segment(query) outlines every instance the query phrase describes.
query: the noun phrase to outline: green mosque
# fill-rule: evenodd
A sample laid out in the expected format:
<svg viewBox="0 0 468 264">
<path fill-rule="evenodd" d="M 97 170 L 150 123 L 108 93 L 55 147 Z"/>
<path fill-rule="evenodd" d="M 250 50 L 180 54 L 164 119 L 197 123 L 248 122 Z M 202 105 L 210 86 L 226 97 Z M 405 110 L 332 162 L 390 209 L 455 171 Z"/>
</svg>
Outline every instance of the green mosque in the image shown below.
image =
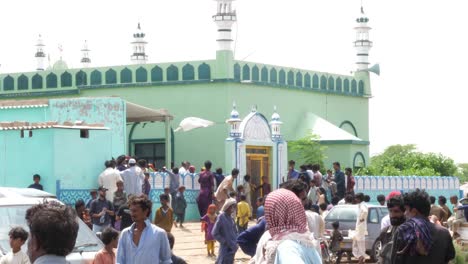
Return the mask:
<svg viewBox="0 0 468 264">
<path fill-rule="evenodd" d="M 249 173 L 254 177 L 253 182 L 259 182 L 262 176 L 268 176 L 275 187 L 287 173 L 287 160 L 298 158 L 288 152 L 287 143 L 304 137 L 310 132 L 316 134 L 320 143 L 327 148 L 325 164 L 331 166 L 332 161 L 339 161 L 342 165 L 356 168 L 367 165 L 369 161 L 369 100 L 372 96 L 369 72 L 378 73 L 378 64 L 370 68 L 368 58 L 372 43 L 369 38 L 369 20 L 362 10 L 356 21 L 354 46 L 356 51 L 356 67 L 351 75 L 342 75 L 311 70 L 269 65 L 258 62 L 238 60 L 234 57 L 232 27 L 237 19 L 232 0 L 217 0 L 213 20 L 217 27 L 216 41 L 218 45 L 214 58 L 194 61 L 164 62 L 149 62 L 145 48 L 148 44 L 145 40 L 145 35 L 139 23 L 131 43 L 132 49 L 129 64 L 93 68 L 89 50 L 86 42 L 82 50 L 81 68 L 68 68 L 66 62 L 61 59 L 46 68 L 46 42 L 39 37 L 36 50 L 37 70 L 29 72 L 0 73 L 0 100 L 53 99 L 118 97 L 130 104 L 137 105 L 142 109 L 158 111 L 166 113 L 160 120 L 130 119 L 123 123 L 126 136 L 120 143 L 128 154 L 147 159 L 159 168 L 172 162 L 177 166 L 183 161 L 188 160 L 199 169 L 207 159 L 212 161 L 214 167 L 220 167 L 228 174 L 233 167 L 238 167 L 242 174 Z M 187 131 L 175 131 L 181 121 L 193 117 L 211 121 L 211 126 Z M 26 120 L 0 120 L 13 122 Z M 125 153 L 112 153 L 114 157 Z"/>
</svg>

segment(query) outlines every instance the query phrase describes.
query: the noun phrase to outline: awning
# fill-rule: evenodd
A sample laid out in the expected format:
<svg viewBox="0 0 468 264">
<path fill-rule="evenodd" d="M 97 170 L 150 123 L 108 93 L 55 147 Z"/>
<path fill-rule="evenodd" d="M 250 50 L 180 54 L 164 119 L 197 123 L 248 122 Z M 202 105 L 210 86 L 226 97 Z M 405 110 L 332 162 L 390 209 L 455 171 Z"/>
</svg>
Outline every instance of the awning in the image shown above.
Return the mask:
<svg viewBox="0 0 468 264">
<path fill-rule="evenodd" d="M 173 118 L 166 109 L 152 109 L 136 104 L 126 101 L 126 110 L 127 122 L 135 122 L 156 121 L 163 122 L 167 119 L 172 120 Z"/>
</svg>

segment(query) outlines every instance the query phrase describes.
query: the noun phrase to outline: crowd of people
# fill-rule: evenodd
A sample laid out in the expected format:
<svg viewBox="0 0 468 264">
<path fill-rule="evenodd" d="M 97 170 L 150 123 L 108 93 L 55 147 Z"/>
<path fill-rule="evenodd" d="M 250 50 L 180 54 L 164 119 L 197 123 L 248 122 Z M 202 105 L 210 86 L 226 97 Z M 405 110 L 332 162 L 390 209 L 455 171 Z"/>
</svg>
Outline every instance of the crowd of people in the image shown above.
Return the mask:
<svg viewBox="0 0 468 264">
<path fill-rule="evenodd" d="M 291 159 L 287 176 L 280 185 L 279 189 L 273 191 L 267 177 L 263 177 L 258 186 L 252 183 L 250 175 L 244 175 L 241 181 L 238 168 L 232 169 L 231 174 L 225 176 L 220 168 L 212 172 L 212 162 L 206 161 L 199 175 L 200 190 L 196 200 L 200 216 L 201 230 L 205 235 L 207 255 L 216 259 L 216 264 L 232 264 L 238 248 L 251 257 L 250 263 L 322 263 L 322 242 L 329 236 L 329 249 L 336 255 L 338 264 L 345 253 L 349 257 L 353 256 L 362 264 L 367 258 L 366 247 L 368 207 L 371 197 L 362 193 L 354 193 L 355 180 L 349 167 L 343 173 L 339 162 L 333 163 L 333 170 L 328 170 L 322 175 L 319 164 L 301 165 L 299 171 L 295 169 L 295 163 Z M 47 203 L 30 208 L 26 216 L 30 230 L 29 247 L 33 247 L 28 258 L 35 263 L 57 263 L 73 249 L 71 239 L 76 238 L 75 225 L 69 218 L 77 214 L 94 232 L 99 233 L 105 247 L 96 255 L 94 263 L 187 263 L 172 253 L 175 238 L 171 233 L 173 227 L 183 227 L 187 205 L 184 195 L 185 187 L 180 184 L 180 175 L 196 170 L 189 162 L 182 162 L 180 168 L 160 169 L 169 176 L 168 185 L 159 197 L 160 206 L 154 213 L 154 220 L 150 219 L 153 201 L 149 197 L 149 172 L 157 170 L 150 163 L 130 157 L 122 156 L 115 160 L 105 161 L 105 169 L 98 177 L 99 188 L 90 192 L 92 197 L 89 201 L 77 200 L 74 212 L 67 207 L 54 203 Z M 388 208 L 389 214 L 382 219 L 379 240 L 383 243 L 379 263 L 445 263 L 454 258 L 455 253 L 449 228 L 456 237 L 464 217 L 456 196 L 449 197 L 454 209 L 453 215 L 447 204 L 447 199 L 442 196 L 438 197 L 439 206 L 435 205 L 435 197 L 430 197 L 423 189 L 406 193 L 392 192 L 386 196 L 382 194 L 376 197 L 377 203 Z M 331 223 L 331 232 L 325 230 L 325 219 L 329 211 L 339 204 L 355 204 L 357 209 L 356 226 L 348 235 L 352 240 L 352 252 L 344 252 L 340 245 L 344 238 L 341 232 L 339 222 Z M 9 233 L 12 253 L 1 259 L 0 263 L 14 263 L 10 260 L 23 258 L 27 255 L 18 253 L 29 236 L 25 230 L 15 228 Z M 48 242 L 47 230 L 53 228 L 55 221 L 63 222 L 53 234 L 67 230 L 67 236 L 58 242 Z M 58 214 L 62 215 L 48 223 L 44 221 Z M 215 243 L 219 242 L 219 252 L 215 253 Z M 256 222 L 253 226 L 248 226 L 252 219 Z"/>
</svg>

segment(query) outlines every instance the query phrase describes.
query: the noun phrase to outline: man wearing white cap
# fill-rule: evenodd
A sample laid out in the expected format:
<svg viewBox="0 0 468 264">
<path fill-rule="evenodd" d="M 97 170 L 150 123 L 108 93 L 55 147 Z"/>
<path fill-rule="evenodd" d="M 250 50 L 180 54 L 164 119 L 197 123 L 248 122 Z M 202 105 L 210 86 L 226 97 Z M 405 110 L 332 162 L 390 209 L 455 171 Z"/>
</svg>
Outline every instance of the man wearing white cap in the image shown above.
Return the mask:
<svg viewBox="0 0 468 264">
<path fill-rule="evenodd" d="M 129 164 L 129 168 L 121 172 L 120 173 L 124 182 L 124 189 L 127 194 L 128 195 L 132 194 L 133 195 L 138 195 L 142 194 L 142 185 L 144 181 L 144 174 L 142 170 L 142 169 L 137 166 L 135 166 L 136 164 L 136 160 L 132 158 L 131 158 L 128 163 Z"/>
</svg>

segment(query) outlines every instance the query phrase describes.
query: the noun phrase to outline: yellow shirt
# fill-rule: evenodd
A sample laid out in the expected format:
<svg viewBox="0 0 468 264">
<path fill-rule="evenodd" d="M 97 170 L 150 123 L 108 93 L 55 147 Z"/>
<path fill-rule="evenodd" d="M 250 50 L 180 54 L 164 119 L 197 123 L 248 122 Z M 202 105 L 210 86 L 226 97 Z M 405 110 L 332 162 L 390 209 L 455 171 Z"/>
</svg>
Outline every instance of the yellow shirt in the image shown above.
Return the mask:
<svg viewBox="0 0 468 264">
<path fill-rule="evenodd" d="M 244 201 L 240 201 L 237 205 L 237 219 L 240 226 L 243 226 L 247 224 L 251 215 L 250 206 Z"/>
</svg>

